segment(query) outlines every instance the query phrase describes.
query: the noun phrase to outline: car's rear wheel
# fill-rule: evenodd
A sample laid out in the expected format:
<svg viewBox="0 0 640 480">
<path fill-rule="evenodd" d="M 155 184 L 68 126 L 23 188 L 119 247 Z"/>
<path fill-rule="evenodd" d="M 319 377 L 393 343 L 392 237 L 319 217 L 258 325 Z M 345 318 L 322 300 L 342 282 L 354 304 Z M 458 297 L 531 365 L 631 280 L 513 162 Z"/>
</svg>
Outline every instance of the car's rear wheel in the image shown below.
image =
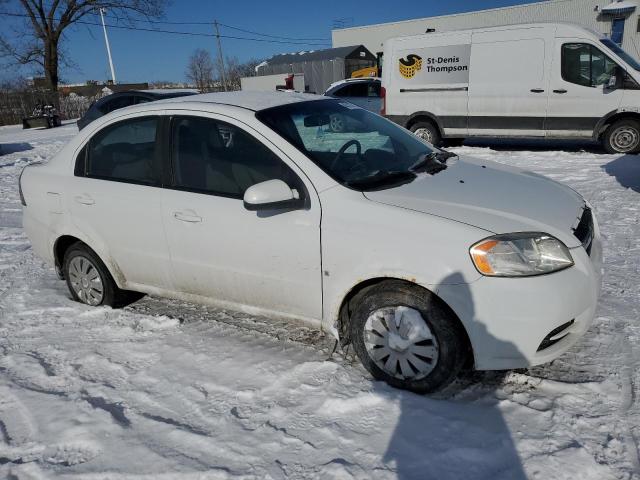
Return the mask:
<svg viewBox="0 0 640 480">
<path fill-rule="evenodd" d="M 618 153 L 637 153 L 640 149 L 640 122 L 633 119 L 622 119 L 615 122 L 607 128 L 603 137 L 603 145 L 606 151 L 613 154 Z"/>
<path fill-rule="evenodd" d="M 441 137 L 440 133 L 438 129 L 433 123 L 427 121 L 414 123 L 410 128 L 410 131 L 420 138 L 435 146 L 439 146 L 441 142 Z"/>
<path fill-rule="evenodd" d="M 94 306 L 104 305 L 114 307 L 120 307 L 137 300 L 144 295 L 138 293 L 119 289 L 107 268 L 97 255 L 87 246 L 81 242 L 77 242 L 69 247 L 65 253 L 63 263 L 63 271 L 66 282 L 73 299 L 79 302 Z"/>
<path fill-rule="evenodd" d="M 350 321 L 351 337 L 356 353 L 366 369 L 376 378 L 396 387 L 420 393 L 431 392 L 441 389 L 453 381 L 461 369 L 465 359 L 465 344 L 457 321 L 430 292 L 399 281 L 386 281 L 368 290 L 355 304 Z"/>
</svg>

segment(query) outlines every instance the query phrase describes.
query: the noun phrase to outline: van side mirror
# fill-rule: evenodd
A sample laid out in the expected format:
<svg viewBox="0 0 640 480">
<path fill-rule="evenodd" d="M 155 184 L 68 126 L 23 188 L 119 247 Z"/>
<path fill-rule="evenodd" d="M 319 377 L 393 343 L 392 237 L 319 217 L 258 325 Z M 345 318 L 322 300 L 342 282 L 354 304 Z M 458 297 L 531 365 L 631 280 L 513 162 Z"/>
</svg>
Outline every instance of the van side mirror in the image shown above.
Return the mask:
<svg viewBox="0 0 640 480">
<path fill-rule="evenodd" d="M 617 83 L 618 83 L 616 75 L 611 75 L 606 86 L 607 89 L 613 89 L 617 88 Z"/>
<path fill-rule="evenodd" d="M 290 188 L 284 181 L 277 179 L 273 179 L 250 186 L 245 192 L 243 199 L 244 206 L 247 210 L 254 211 L 272 209 L 289 209 L 302 208 L 304 201 L 297 190 Z"/>
</svg>

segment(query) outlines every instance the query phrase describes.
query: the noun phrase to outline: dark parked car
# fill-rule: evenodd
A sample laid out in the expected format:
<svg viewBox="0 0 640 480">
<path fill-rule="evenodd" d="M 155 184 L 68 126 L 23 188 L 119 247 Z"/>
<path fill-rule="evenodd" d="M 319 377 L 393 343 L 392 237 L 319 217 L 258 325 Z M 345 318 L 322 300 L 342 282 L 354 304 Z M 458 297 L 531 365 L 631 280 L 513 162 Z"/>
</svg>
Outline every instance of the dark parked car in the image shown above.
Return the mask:
<svg viewBox="0 0 640 480">
<path fill-rule="evenodd" d="M 115 93 L 102 98 L 93 103 L 83 117 L 77 121 L 78 130 L 81 130 L 94 120 L 115 110 L 129 106 L 163 99 L 193 95 L 198 94 L 197 90 L 177 89 L 155 89 L 153 90 L 134 90 Z"/>
</svg>

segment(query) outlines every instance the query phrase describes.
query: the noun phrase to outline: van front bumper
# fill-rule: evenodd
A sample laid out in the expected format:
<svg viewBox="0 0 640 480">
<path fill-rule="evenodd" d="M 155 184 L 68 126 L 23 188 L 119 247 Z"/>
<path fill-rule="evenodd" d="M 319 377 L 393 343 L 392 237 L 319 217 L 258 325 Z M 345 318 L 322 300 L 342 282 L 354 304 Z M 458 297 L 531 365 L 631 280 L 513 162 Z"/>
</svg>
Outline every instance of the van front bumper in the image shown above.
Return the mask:
<svg viewBox="0 0 640 480">
<path fill-rule="evenodd" d="M 588 329 L 595 315 L 601 283 L 602 252 L 599 235 L 595 235 L 589 255 L 583 247 L 570 249 L 575 266 L 551 274 L 522 278 L 506 278 L 484 277 L 470 284 L 441 285 L 436 292 L 457 314 L 467 331 L 472 346 L 476 370 L 497 370 L 527 367 L 548 362 L 556 358 L 573 346 Z"/>
</svg>

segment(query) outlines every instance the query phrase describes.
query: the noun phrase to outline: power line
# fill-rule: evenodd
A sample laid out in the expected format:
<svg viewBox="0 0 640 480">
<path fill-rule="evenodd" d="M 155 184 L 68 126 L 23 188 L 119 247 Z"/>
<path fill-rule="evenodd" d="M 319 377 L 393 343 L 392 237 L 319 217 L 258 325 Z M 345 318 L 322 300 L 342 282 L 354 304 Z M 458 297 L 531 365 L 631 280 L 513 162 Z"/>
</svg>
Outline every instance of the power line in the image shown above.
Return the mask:
<svg viewBox="0 0 640 480">
<path fill-rule="evenodd" d="M 126 30 L 150 32 L 189 36 L 216 37 L 216 35 L 207 33 L 197 32 L 190 32 L 150 28 L 107 24 L 106 27 Z M 320 43 L 301 41 L 292 41 L 262 38 L 254 38 L 229 35 L 220 35 L 221 38 L 269 43 L 284 44 L 299 45 L 326 46 L 331 45 L 328 43 Z M 5 16 L 29 18 L 29 15 L 9 12 L 0 12 L 0 16 Z M 72 23 L 102 27 L 101 23 L 85 21 L 86 20 L 77 20 Z M 211 26 L 211 23 L 206 24 Z M 59 21 L 61 19 L 55 19 Z"/>
<path fill-rule="evenodd" d="M 227 28 L 255 35 L 278 39 L 301 41 L 327 41 L 327 38 L 293 37 L 269 34 L 253 31 L 230 25 L 225 24 L 218 22 L 218 25 Z M 158 20 L 144 19 L 146 20 L 139 20 L 146 23 L 164 25 L 205 25 L 209 26 L 215 22 L 197 21 L 172 21 Z M 123 18 L 113 14 L 104 16 L 111 17 L 120 20 Z"/>
<path fill-rule="evenodd" d="M 232 26 L 221 23 L 218 24 L 221 26 L 246 33 L 272 38 L 280 39 L 297 40 L 324 41 L 328 40 L 325 38 L 301 38 L 282 36 L 261 33 Z"/>
</svg>

